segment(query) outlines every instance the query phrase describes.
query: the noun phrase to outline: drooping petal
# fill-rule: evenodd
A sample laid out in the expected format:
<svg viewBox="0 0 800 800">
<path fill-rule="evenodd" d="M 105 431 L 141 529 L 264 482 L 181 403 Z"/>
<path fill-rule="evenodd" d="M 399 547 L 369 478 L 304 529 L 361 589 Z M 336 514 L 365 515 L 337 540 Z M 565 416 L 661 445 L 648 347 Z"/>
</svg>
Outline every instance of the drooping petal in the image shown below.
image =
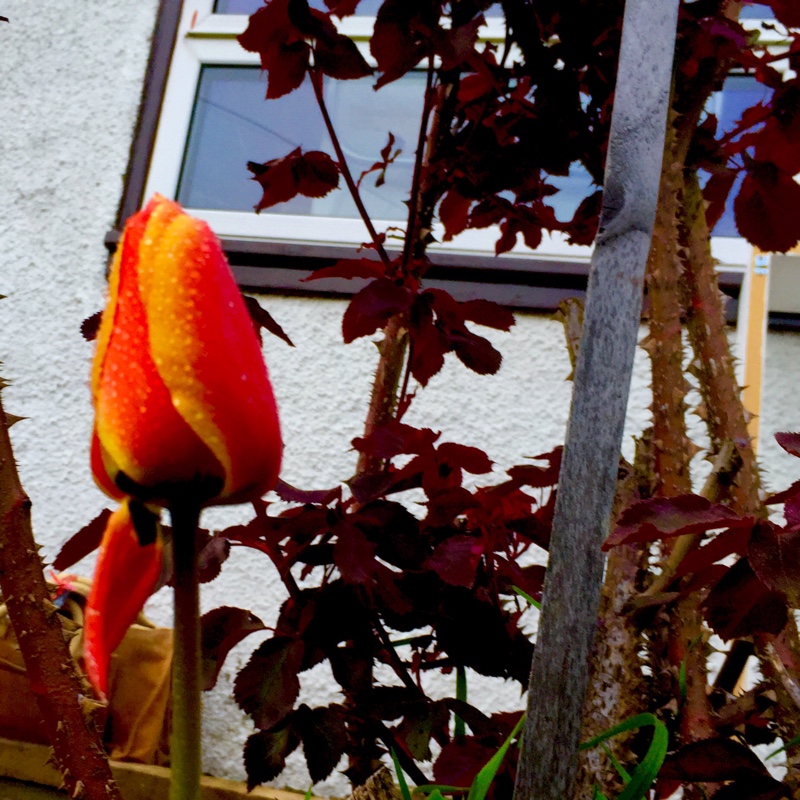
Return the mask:
<svg viewBox="0 0 800 800">
<path fill-rule="evenodd" d="M 224 469 L 225 484 L 217 501 L 236 502 L 262 494 L 274 484 L 280 467 L 282 445 L 275 401 L 260 346 L 248 313 L 218 241 L 206 224 L 183 213 L 179 206 L 160 197 L 151 201 L 145 233 L 138 247 L 138 286 L 149 337 L 148 348 L 156 369 L 177 413 L 214 455 Z"/>
<path fill-rule="evenodd" d="M 110 516 L 100 548 L 94 578 L 85 611 L 84 636 L 84 652 L 86 671 L 90 681 L 102 699 L 106 697 L 108 686 L 108 674 L 111 655 L 121 641 L 130 625 L 135 621 L 145 602 L 156 586 L 161 573 L 163 544 L 158 527 L 158 517 L 139 503 L 127 500 Z"/>
<path fill-rule="evenodd" d="M 102 319 L 93 371 L 92 387 L 96 413 L 96 450 L 112 483 L 117 483 L 120 471 L 137 484 L 149 487 L 190 481 L 196 474 L 211 475 L 224 479 L 224 471 L 218 460 L 176 410 L 173 399 L 159 375 L 149 345 L 148 315 L 142 303 L 139 290 L 140 252 L 151 240 L 147 224 L 154 208 L 152 204 L 129 221 L 112 265 L 109 302 Z M 105 488 L 103 478 L 97 480 Z"/>
</svg>

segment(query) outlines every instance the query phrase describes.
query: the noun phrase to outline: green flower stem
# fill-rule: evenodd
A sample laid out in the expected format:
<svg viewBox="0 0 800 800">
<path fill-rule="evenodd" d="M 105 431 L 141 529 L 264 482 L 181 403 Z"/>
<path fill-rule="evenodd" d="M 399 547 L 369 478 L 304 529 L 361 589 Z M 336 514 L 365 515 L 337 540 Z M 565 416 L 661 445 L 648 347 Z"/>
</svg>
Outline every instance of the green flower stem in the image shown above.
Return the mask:
<svg viewBox="0 0 800 800">
<path fill-rule="evenodd" d="M 197 531 L 200 509 L 198 504 L 175 504 L 170 510 L 173 530 L 174 576 L 174 650 L 172 680 L 173 698 L 172 719 L 170 800 L 200 800 L 201 753 L 201 663 L 199 609 L 199 583 L 197 579 Z"/>
</svg>

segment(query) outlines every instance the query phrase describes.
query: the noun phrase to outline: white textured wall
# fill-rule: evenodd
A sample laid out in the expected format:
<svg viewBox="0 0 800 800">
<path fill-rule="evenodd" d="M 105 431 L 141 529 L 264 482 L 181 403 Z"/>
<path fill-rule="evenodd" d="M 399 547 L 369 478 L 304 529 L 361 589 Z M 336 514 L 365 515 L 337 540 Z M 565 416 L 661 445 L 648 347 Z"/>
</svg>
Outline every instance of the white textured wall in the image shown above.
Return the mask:
<svg viewBox="0 0 800 800">
<path fill-rule="evenodd" d="M 33 502 L 35 532 L 50 559 L 69 535 L 98 513 L 107 502 L 90 480 L 87 446 L 91 423 L 88 376 L 92 347 L 79 336 L 80 320 L 102 307 L 105 260 L 103 236 L 112 224 L 120 197 L 157 1 L 85 0 L 77 6 L 58 0 L 5 0 L 0 9 L 12 22 L 0 27 L 3 73 L 0 92 L 0 292 L 9 297 L 0 304 L 0 357 L 12 385 L 3 398 L 9 412 L 29 417 L 11 431 L 22 477 Z M 356 461 L 348 442 L 360 432 L 376 352 L 369 342 L 342 346 L 339 327 L 343 302 L 265 296 L 261 299 L 298 345 L 292 350 L 276 339 L 267 342 L 267 356 L 280 404 L 287 447 L 283 478 L 300 487 L 320 489 L 350 476 Z M 524 314 L 511 334 L 489 333 L 505 356 L 499 377 L 475 377 L 453 359 L 417 400 L 410 421 L 444 431 L 443 438 L 483 447 L 500 466 L 509 466 L 561 443 L 569 404 L 568 363 L 558 323 Z M 762 432 L 770 484 L 781 488 L 800 475 L 798 461 L 781 455 L 768 439 L 775 430 L 800 427 L 797 403 L 800 338 L 792 334 L 770 335 Z M 206 705 L 205 768 L 221 776 L 242 777 L 241 746 L 251 728 L 231 699 L 231 678 L 260 640 L 255 636 L 234 651 Z M 204 610 L 225 603 L 248 607 L 270 624 L 284 596 L 266 560 L 250 551 L 233 554 L 219 580 L 203 589 Z M 475 680 L 472 698 L 491 711 L 522 706 L 515 685 Z M 641 352 L 626 441 L 646 423 L 648 396 Z M 304 694 L 310 702 L 326 702 L 332 687 L 323 668 L 304 675 Z M 147 608 L 156 621 L 169 625 L 169 596 L 161 591 Z M 298 756 L 280 782 L 306 789 L 308 779 Z M 344 793 L 345 783 L 337 777 L 316 788 L 320 792 Z M 205 523 L 223 525 L 237 513 L 207 513 Z"/>
</svg>

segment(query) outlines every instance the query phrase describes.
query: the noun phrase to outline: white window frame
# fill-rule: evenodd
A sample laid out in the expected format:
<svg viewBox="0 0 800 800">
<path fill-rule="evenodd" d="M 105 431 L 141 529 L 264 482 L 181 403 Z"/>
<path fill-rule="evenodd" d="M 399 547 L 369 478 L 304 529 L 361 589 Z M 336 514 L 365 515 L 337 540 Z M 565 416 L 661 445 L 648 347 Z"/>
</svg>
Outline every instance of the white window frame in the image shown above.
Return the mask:
<svg viewBox="0 0 800 800">
<path fill-rule="evenodd" d="M 246 29 L 248 16 L 213 13 L 214 0 L 184 0 L 163 97 L 160 115 L 145 186 L 145 198 L 157 192 L 175 199 L 201 72 L 203 65 L 259 66 L 259 55 L 243 50 L 235 38 Z M 191 207 L 190 212 L 207 221 L 220 237 L 229 239 L 320 246 L 358 246 L 369 238 L 362 220 L 300 215 L 213 210 Z M 511 252 L 496 260 L 496 269 L 524 268 L 520 262 L 544 262 L 556 260 L 562 263 L 589 264 L 592 247 L 569 245 L 562 233 L 545 234 L 541 247 L 533 251 L 520 242 Z M 430 248 L 430 252 L 492 256 L 499 233 L 497 228 L 464 231 L 452 242 L 442 242 L 442 228 L 438 225 L 433 234 L 439 241 Z M 746 274 L 753 249 L 741 238 L 712 237 L 712 252 L 722 271 Z M 367 58 L 369 40 L 375 18 L 353 16 L 340 21 L 339 30 L 353 38 Z M 500 43 L 504 40 L 504 28 L 501 19 L 491 19 L 481 33 L 483 39 Z M 766 45 L 778 44 L 775 33 L 764 29 L 760 20 L 747 20 L 742 22 L 748 29 L 761 30 Z M 379 231 L 391 226 L 405 227 L 405 220 L 373 220 Z M 535 270 L 541 271 L 545 265 L 541 263 Z"/>
</svg>

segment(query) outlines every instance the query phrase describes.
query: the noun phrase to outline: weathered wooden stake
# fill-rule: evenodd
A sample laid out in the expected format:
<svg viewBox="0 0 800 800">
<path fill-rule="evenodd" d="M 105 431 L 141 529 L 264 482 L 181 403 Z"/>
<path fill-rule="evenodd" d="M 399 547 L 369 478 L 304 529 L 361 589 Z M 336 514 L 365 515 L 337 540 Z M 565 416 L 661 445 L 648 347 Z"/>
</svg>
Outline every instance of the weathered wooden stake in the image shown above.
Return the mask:
<svg viewBox="0 0 800 800">
<path fill-rule="evenodd" d="M 608 531 L 640 316 L 645 265 L 651 241 L 661 172 L 679 0 L 627 0 L 625 11 L 617 83 L 605 176 L 603 207 L 590 271 L 582 340 L 575 373 L 573 394 L 557 498 L 541 618 L 530 679 L 527 718 L 514 800 L 565 800 L 572 796 L 591 648 L 595 632 L 604 564 L 600 546 Z"/>
</svg>

